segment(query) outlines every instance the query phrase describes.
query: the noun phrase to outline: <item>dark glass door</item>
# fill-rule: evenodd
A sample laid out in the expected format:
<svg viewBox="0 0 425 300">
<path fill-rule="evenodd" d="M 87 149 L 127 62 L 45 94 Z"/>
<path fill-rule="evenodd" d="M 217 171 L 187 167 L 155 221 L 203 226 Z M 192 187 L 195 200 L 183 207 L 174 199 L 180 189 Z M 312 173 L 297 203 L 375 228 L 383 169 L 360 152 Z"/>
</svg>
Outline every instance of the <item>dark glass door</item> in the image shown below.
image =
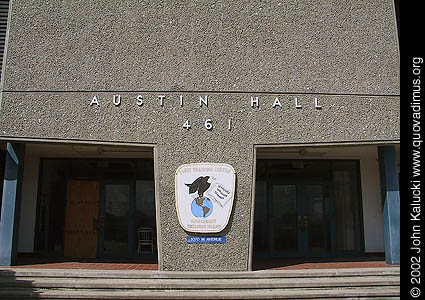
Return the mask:
<svg viewBox="0 0 425 300">
<path fill-rule="evenodd" d="M 131 256 L 131 251 L 132 237 L 130 229 L 132 225 L 132 216 L 130 213 L 132 210 L 130 206 L 132 202 L 130 198 L 132 194 L 131 192 L 132 184 L 125 182 L 102 183 L 100 218 L 99 216 L 101 232 L 99 236 L 99 257 L 106 257 L 121 258 Z"/>
<path fill-rule="evenodd" d="M 329 183 L 270 183 L 269 187 L 270 203 L 268 211 L 269 219 L 269 246 L 273 257 L 295 257 L 330 256 L 332 253 L 332 243 L 331 220 L 332 218 L 329 193 Z"/>
<path fill-rule="evenodd" d="M 269 186 L 269 193 L 271 196 L 268 209 L 269 218 L 269 247 L 272 251 L 272 256 L 280 256 L 284 254 L 286 256 L 296 256 L 299 252 L 302 245 L 302 240 L 301 231 L 299 230 L 298 219 L 301 214 L 301 207 L 297 200 L 298 190 L 296 184 L 291 184 L 271 183 Z"/>
<path fill-rule="evenodd" d="M 353 255 L 358 255 L 364 252 L 360 176 L 358 161 L 334 160 L 271 160 L 257 160 L 255 194 L 253 250 L 255 259 L 297 257 L 323 257 Z"/>
<path fill-rule="evenodd" d="M 333 235 L 331 231 L 331 217 L 329 185 L 328 183 L 316 183 L 314 184 L 305 184 L 303 188 L 303 207 L 304 205 L 302 220 L 303 218 L 303 227 L 304 253 L 308 256 L 329 256 L 332 252 L 332 246 L 331 239 Z"/>
</svg>

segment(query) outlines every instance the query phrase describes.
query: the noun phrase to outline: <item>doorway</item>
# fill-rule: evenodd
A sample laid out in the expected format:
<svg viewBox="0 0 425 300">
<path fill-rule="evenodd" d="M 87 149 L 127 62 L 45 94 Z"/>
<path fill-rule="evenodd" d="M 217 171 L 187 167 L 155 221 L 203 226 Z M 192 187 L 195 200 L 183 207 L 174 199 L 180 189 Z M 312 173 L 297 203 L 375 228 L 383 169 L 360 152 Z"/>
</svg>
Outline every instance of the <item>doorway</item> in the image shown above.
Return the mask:
<svg viewBox="0 0 425 300">
<path fill-rule="evenodd" d="M 329 184 L 325 182 L 324 183 L 284 182 L 270 182 L 269 186 L 270 202 L 268 206 L 269 247 L 272 257 L 290 257 L 301 256 L 305 257 L 320 256 L 330 256 L 332 251 L 330 230 L 331 216 L 329 205 Z"/>
<path fill-rule="evenodd" d="M 364 251 L 363 238 L 361 204 L 359 181 L 358 162 L 354 161 L 312 160 L 258 160 L 257 165 L 254 221 L 254 258 L 293 258 L 332 257 L 348 255 L 359 255 Z"/>
<path fill-rule="evenodd" d="M 50 257 L 77 258 L 124 259 L 156 259 L 156 225 L 153 168 L 153 159 L 43 159 L 41 163 L 39 196 L 37 216 L 36 243 L 36 251 Z M 148 247 L 141 248 L 138 233 L 140 228 L 149 228 L 151 233 Z"/>
</svg>

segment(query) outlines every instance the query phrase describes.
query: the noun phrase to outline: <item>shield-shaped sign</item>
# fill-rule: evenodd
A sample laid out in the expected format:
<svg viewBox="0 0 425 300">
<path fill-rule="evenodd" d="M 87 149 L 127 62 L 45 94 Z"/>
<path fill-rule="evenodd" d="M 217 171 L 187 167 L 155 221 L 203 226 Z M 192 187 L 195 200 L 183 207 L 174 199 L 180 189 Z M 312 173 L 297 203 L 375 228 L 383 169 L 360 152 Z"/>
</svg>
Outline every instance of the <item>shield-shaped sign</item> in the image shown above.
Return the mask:
<svg viewBox="0 0 425 300">
<path fill-rule="evenodd" d="M 190 232 L 207 233 L 216 233 L 222 231 L 227 225 L 229 220 L 233 205 L 235 186 L 235 172 L 232 166 L 228 164 L 218 163 L 196 163 L 192 164 L 186 164 L 179 167 L 176 172 L 175 179 L 176 206 L 179 222 L 183 229 Z"/>
</svg>

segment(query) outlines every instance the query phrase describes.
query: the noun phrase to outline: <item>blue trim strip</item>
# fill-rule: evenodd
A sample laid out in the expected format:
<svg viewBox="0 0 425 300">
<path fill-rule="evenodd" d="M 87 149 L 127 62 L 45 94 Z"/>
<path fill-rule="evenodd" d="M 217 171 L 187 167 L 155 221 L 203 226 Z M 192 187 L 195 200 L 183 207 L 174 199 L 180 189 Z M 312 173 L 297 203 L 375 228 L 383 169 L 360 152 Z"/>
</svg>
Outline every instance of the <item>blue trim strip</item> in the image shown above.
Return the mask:
<svg viewBox="0 0 425 300">
<path fill-rule="evenodd" d="M 396 151 L 394 146 L 378 146 L 378 151 L 380 170 L 381 192 L 383 207 L 384 240 L 386 261 L 388 264 L 399 265 L 400 263 L 400 199 L 397 164 Z"/>
<path fill-rule="evenodd" d="M 16 257 L 17 252 L 20 212 L 20 184 L 23 165 L 21 161 L 25 150 L 25 145 L 7 143 L 7 147 L 4 180 L 3 188 L 1 214 L 0 225 L 0 265 L 9 266 L 13 264 Z"/>
</svg>

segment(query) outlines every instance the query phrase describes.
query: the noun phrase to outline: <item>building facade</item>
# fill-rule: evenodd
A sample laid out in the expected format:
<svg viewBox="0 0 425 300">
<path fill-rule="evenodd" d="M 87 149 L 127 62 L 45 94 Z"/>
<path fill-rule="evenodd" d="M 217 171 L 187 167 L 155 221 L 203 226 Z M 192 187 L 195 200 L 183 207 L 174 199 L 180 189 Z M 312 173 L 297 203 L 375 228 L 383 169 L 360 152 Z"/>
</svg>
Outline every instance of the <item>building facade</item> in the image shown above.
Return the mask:
<svg viewBox="0 0 425 300">
<path fill-rule="evenodd" d="M 254 262 L 266 258 L 359 256 L 384 252 L 388 263 L 399 264 L 400 230 L 398 178 L 399 160 L 399 53 L 394 2 L 389 0 L 356 1 L 118 1 L 10 1 L 2 71 L 0 129 L 4 173 L 0 230 L 0 264 L 13 265 L 18 252 L 68 258 L 98 258 L 157 259 L 160 270 L 196 271 L 251 270 Z M 231 165 L 235 175 L 232 206 L 227 225 L 214 233 L 204 231 L 209 216 L 193 216 L 198 230 L 185 230 L 180 222 L 177 203 L 176 172 L 182 165 L 203 163 Z M 194 236 L 214 242 L 194 242 Z M 212 201 L 209 209 L 216 209 L 217 202 Z M 207 167 L 197 175 L 208 175 Z"/>
</svg>

